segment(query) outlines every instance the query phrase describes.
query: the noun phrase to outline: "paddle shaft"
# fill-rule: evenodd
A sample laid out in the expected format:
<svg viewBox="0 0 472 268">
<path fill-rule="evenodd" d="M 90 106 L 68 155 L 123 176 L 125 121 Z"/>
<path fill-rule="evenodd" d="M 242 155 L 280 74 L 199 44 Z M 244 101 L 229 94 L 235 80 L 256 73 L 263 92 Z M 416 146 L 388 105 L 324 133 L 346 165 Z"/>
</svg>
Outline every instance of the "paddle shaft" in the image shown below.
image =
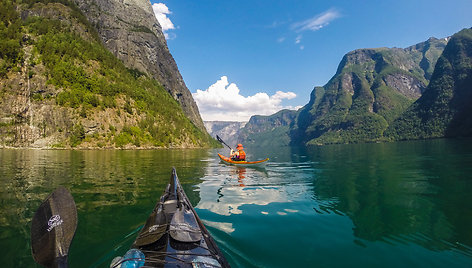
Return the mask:
<svg viewBox="0 0 472 268">
<path fill-rule="evenodd" d="M 59 268 L 68 268 L 68 257 L 67 255 L 65 256 L 58 257 L 55 259 L 54 266 L 52 267 Z"/>
<path fill-rule="evenodd" d="M 221 143 L 222 143 L 228 147 L 229 149 L 234 150 L 228 145 L 217 135 L 218 136 L 216 136 L 218 141 Z"/>
</svg>

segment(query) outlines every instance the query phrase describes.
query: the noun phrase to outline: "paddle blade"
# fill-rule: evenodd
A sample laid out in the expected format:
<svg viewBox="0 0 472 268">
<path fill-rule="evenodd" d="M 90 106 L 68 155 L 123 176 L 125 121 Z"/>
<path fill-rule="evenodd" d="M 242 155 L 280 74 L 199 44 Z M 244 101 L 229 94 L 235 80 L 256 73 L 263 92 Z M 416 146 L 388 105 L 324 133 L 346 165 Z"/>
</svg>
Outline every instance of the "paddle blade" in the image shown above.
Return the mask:
<svg viewBox="0 0 472 268">
<path fill-rule="evenodd" d="M 39 264 L 46 267 L 58 267 L 56 266 L 67 264 L 67 257 L 70 245 L 75 233 L 77 225 L 77 212 L 76 205 L 72 196 L 68 190 L 63 187 L 59 187 L 50 195 L 46 199 L 38 208 L 32 220 L 31 231 L 31 240 L 32 254 L 35 261 Z"/>
<path fill-rule="evenodd" d="M 202 238 L 202 234 L 197 222 L 195 216 L 190 209 L 185 209 L 183 205 L 181 208 L 176 211 L 172 218 L 169 229 L 169 233 L 172 238 L 178 241 L 183 242 L 199 242 Z"/>
<path fill-rule="evenodd" d="M 228 145 L 217 135 L 216 136 L 217 140 L 221 143 L 225 145 L 230 149 L 232 150 L 232 148 Z"/>
<path fill-rule="evenodd" d="M 157 210 L 159 211 L 153 211 L 151 215 L 148 219 L 146 223 L 139 234 L 135 242 L 135 246 L 143 246 L 151 244 L 155 242 L 161 238 L 165 234 L 167 227 L 166 216 L 162 209 Z"/>
</svg>

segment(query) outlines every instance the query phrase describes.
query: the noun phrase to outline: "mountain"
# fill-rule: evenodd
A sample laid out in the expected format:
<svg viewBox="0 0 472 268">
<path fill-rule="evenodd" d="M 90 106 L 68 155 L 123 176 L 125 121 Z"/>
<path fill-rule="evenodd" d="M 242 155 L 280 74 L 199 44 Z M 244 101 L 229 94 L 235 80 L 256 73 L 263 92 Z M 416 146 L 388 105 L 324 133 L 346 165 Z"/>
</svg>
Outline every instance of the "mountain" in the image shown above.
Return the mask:
<svg viewBox="0 0 472 268">
<path fill-rule="evenodd" d="M 322 87 L 315 87 L 311 93 L 309 103 L 296 112 L 292 111 L 289 116 L 283 113 L 279 113 L 266 117 L 253 117 L 241 131 L 241 136 L 245 143 L 264 144 L 320 145 L 324 144 L 370 142 L 389 140 L 393 137 L 384 137 L 384 131 L 412 105 L 426 90 L 433 75 L 437 61 L 448 43 L 449 38 L 438 39 L 431 38 L 426 41 L 407 48 L 388 48 L 358 49 L 346 54 L 339 65 L 336 73 L 327 84 Z"/>
<path fill-rule="evenodd" d="M 216 137 L 216 134 L 223 139 L 228 145 L 232 146 L 242 142 L 244 146 L 248 145 L 257 146 L 281 146 L 288 145 L 290 142 L 290 138 L 289 134 L 290 130 L 290 125 L 294 122 L 297 112 L 292 110 L 281 110 L 275 114 L 268 116 L 264 116 L 258 115 L 252 116 L 248 122 L 211 121 L 204 121 L 205 126 L 212 137 Z"/>
<path fill-rule="evenodd" d="M 451 137 L 472 136 L 472 119 L 470 116 L 472 113 L 472 29 L 465 29 L 452 36 L 437 63 L 429 85 L 424 94 L 399 118 L 390 125 L 385 134 L 394 139 L 419 139 L 445 137 Z"/>
<path fill-rule="evenodd" d="M 292 110 L 281 110 L 275 114 L 268 116 L 262 116 L 258 115 L 252 116 L 247 124 L 240 131 L 240 135 L 241 142 L 247 145 L 268 146 L 282 146 L 290 144 L 290 125 L 295 119 L 297 112 Z"/>
<path fill-rule="evenodd" d="M 150 0 L 74 0 L 87 19 L 96 29 L 104 46 L 110 51 L 128 67 L 150 75 L 162 84 L 165 89 L 179 102 L 184 112 L 196 126 L 203 130 L 205 129 L 196 104 L 190 92 L 187 88 L 181 76 L 177 66 L 169 50 L 161 28 L 153 12 Z"/>
<path fill-rule="evenodd" d="M 300 110 L 294 126 L 291 131 L 292 143 L 311 145 L 338 143 L 370 142 L 379 140 L 390 123 L 398 117 L 425 91 L 432 73 L 432 69 L 447 43 L 445 39 L 431 38 L 425 42 L 404 49 L 394 48 L 359 49 L 346 54 L 343 58 L 334 77 L 324 87 L 316 87 L 311 94 L 310 102 Z"/>
<path fill-rule="evenodd" d="M 188 109 L 194 102 L 185 95 L 186 88 L 178 88 L 180 75 L 168 49 L 157 21 L 150 12 L 150 2 L 144 0 L 76 2 L 65 0 L 1 0 L 0 5 L 0 147 L 12 147 L 67 148 L 71 147 L 88 148 L 106 148 L 205 147 L 217 145 L 198 121 L 200 117 L 192 117 Z M 94 21 L 93 16 L 84 14 L 101 10 L 100 20 Z M 120 60 L 117 56 L 123 56 L 125 51 L 131 58 Z"/>
<path fill-rule="evenodd" d="M 236 144 L 241 142 L 240 134 L 240 130 L 245 126 L 247 122 L 217 121 L 204 121 L 204 124 L 208 132 L 212 137 L 216 137 L 217 135 L 230 146 L 236 145 Z"/>
</svg>

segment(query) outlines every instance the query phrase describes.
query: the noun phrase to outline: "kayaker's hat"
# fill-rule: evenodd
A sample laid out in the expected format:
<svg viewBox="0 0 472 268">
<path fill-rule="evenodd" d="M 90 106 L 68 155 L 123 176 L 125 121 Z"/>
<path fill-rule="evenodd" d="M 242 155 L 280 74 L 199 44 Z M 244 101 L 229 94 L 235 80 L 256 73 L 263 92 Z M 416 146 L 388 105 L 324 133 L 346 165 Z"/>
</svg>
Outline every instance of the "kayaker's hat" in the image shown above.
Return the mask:
<svg viewBox="0 0 472 268">
<path fill-rule="evenodd" d="M 242 150 L 243 148 L 242 144 L 237 144 L 237 148 L 235 149 L 239 150 Z"/>
</svg>

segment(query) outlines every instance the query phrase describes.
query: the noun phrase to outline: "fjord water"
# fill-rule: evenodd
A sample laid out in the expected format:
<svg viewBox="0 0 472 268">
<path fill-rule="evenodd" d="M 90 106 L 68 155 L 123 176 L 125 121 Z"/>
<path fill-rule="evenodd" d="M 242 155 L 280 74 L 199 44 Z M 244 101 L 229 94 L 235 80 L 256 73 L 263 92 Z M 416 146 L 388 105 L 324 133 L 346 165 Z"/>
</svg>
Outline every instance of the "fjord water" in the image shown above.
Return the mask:
<svg viewBox="0 0 472 268">
<path fill-rule="evenodd" d="M 165 187 L 174 165 L 185 190 L 200 217 L 204 222 L 233 267 L 472 267 L 472 139 L 458 140 L 436 140 L 379 144 L 335 145 L 305 149 L 289 147 L 275 148 L 246 148 L 249 158 L 256 159 L 268 156 L 272 160 L 263 168 L 245 168 L 230 166 L 220 163 L 216 154 L 228 150 L 156 150 L 128 151 L 0 150 L 0 262 L 3 267 L 36 267 L 31 256 L 29 237 L 31 219 L 37 207 L 56 187 L 63 185 L 71 191 L 78 208 L 78 228 L 70 250 L 70 267 L 108 267 L 112 258 L 124 254 L 135 238 Z"/>
</svg>

